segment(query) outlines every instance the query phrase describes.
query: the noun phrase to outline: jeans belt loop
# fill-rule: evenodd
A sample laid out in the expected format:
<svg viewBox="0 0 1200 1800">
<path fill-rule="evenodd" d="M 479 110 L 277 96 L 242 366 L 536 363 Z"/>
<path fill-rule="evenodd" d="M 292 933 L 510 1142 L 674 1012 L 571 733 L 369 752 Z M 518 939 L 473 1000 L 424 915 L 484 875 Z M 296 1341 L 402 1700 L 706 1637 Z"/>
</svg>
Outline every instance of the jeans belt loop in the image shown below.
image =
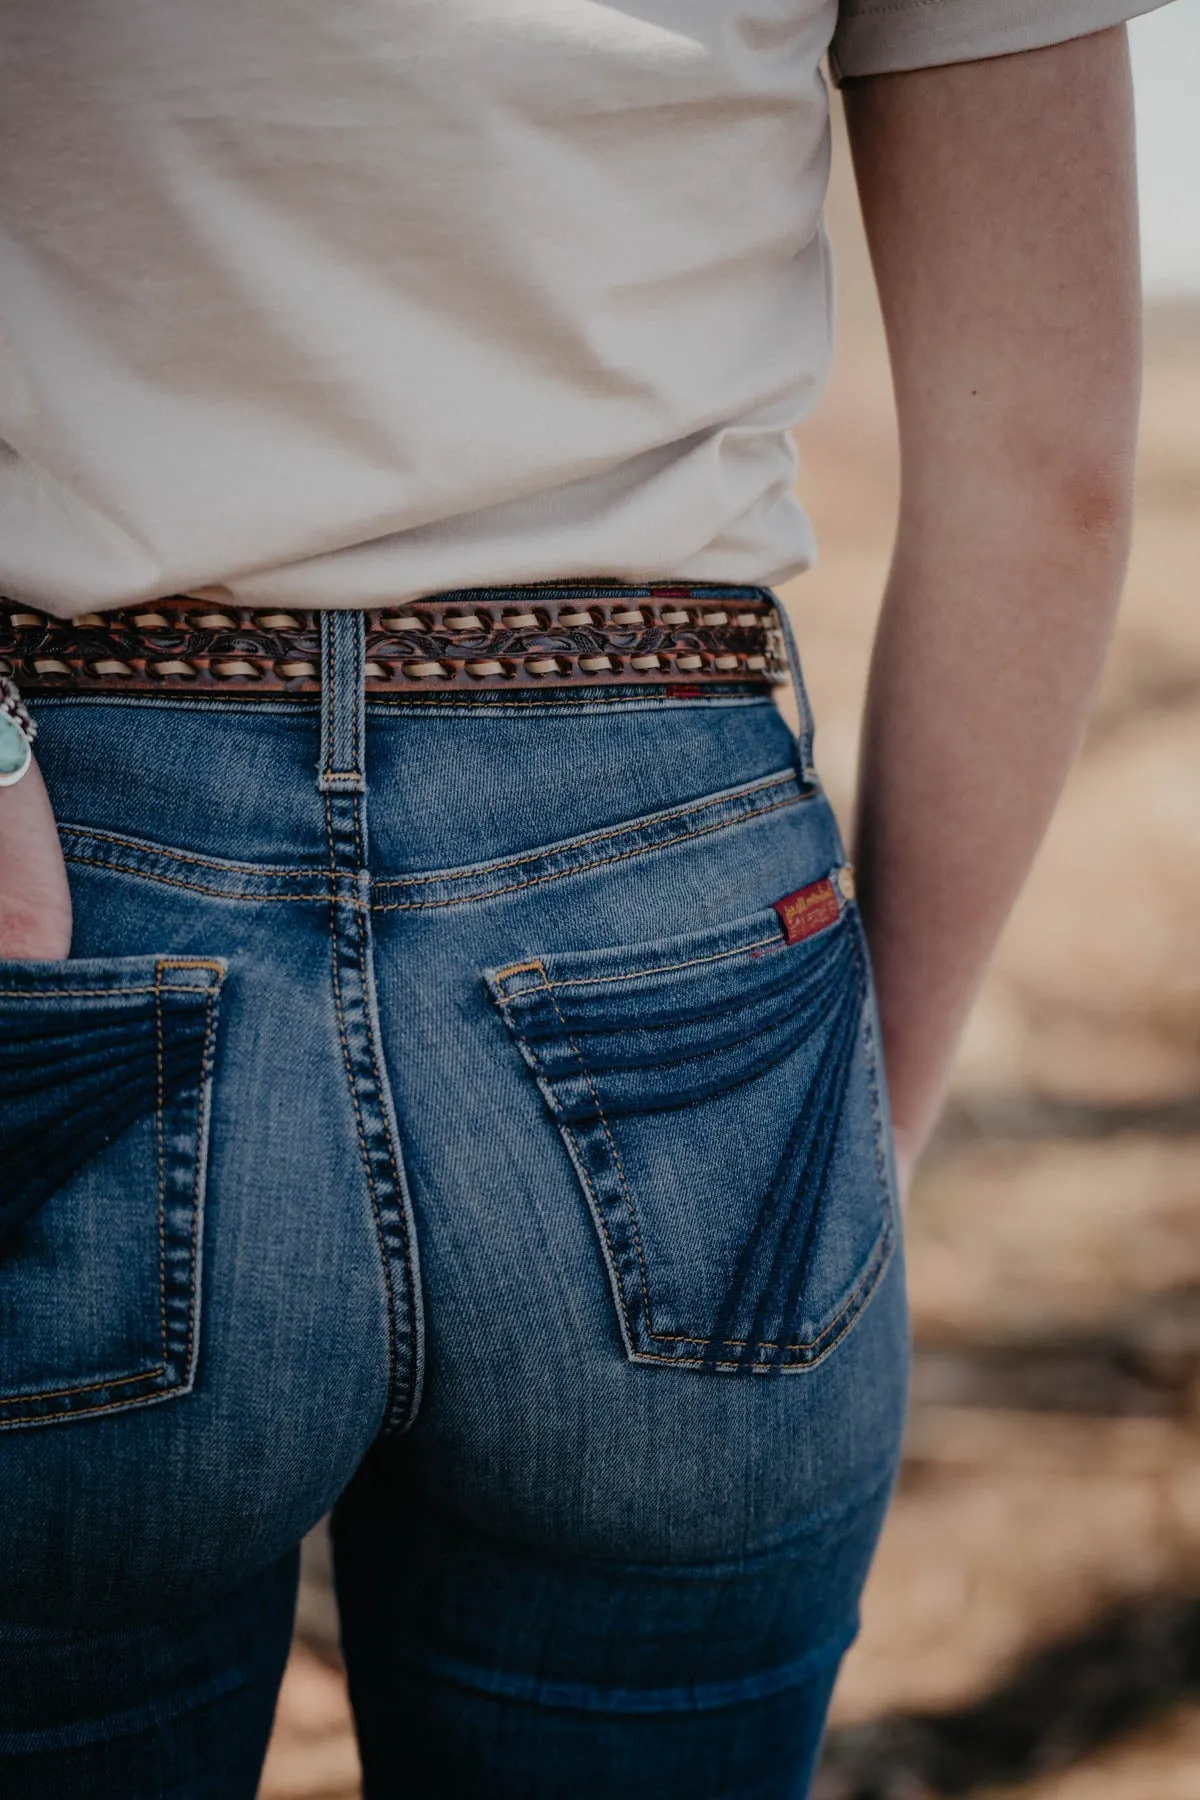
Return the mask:
<svg viewBox="0 0 1200 1800">
<path fill-rule="evenodd" d="M 797 744 L 797 766 L 803 785 L 815 785 L 818 779 L 813 755 L 814 719 L 804 679 L 800 652 L 792 625 L 784 604 L 778 595 L 772 595 L 796 701 L 799 719 L 799 730 Z"/>
<path fill-rule="evenodd" d="M 363 612 L 355 609 L 323 611 L 320 616 L 321 666 L 321 725 L 318 788 L 323 794 L 365 792 L 364 758 L 365 714 L 364 662 L 365 658 L 365 624 Z"/>
</svg>

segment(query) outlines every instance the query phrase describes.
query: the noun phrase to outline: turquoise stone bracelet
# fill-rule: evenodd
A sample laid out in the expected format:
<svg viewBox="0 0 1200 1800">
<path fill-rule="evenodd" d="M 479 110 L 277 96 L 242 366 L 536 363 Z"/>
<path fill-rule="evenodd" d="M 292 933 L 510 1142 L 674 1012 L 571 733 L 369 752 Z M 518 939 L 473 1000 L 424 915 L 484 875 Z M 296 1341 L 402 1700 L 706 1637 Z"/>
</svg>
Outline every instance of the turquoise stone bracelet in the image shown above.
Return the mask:
<svg viewBox="0 0 1200 1800">
<path fill-rule="evenodd" d="M 32 743 L 36 733 L 36 728 L 14 684 L 6 678 L 0 676 L 0 786 L 13 786 L 27 772 L 32 760 Z"/>
</svg>

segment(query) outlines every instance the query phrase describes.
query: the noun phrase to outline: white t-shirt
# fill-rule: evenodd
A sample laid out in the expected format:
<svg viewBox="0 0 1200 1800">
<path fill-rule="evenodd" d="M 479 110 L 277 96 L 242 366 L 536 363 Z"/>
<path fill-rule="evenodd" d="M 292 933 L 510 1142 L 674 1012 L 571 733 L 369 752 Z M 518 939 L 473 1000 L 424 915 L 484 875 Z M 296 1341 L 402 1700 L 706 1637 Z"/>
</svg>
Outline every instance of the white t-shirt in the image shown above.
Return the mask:
<svg viewBox="0 0 1200 1800">
<path fill-rule="evenodd" d="M 356 607 L 460 587 L 588 575 L 777 583 L 810 562 L 810 529 L 797 499 L 791 429 L 819 395 L 831 352 L 830 257 L 820 224 L 828 166 L 828 110 L 821 58 L 846 76 L 997 54 L 1070 38 L 1152 9 L 1160 0 L 700 0 L 4 0 L 0 8 L 0 593 L 60 615 L 215 587 L 246 603 Z"/>
</svg>

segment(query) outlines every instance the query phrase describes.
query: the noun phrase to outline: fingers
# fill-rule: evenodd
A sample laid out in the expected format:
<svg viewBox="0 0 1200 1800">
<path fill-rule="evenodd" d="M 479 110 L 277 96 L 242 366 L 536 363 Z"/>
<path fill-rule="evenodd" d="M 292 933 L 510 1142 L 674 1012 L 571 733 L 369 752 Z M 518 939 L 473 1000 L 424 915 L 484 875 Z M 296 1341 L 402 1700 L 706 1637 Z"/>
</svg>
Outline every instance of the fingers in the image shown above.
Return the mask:
<svg viewBox="0 0 1200 1800">
<path fill-rule="evenodd" d="M 36 762 L 15 786 L 0 789 L 0 960 L 60 960 L 69 954 L 71 935 L 71 903 L 66 871 L 49 797 Z"/>
</svg>

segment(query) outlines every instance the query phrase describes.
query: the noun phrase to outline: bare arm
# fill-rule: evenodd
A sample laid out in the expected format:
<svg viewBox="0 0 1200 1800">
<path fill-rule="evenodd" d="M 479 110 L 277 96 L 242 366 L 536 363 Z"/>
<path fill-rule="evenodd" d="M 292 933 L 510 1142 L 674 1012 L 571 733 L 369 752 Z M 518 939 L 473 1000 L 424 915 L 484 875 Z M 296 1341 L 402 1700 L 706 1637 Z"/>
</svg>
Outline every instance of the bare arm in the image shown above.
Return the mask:
<svg viewBox="0 0 1200 1800">
<path fill-rule="evenodd" d="M 66 873 L 49 799 L 36 764 L 12 787 L 0 788 L 0 959 L 57 960 L 68 956 L 71 936 L 71 908 Z"/>
<path fill-rule="evenodd" d="M 888 336 L 900 425 L 903 485 L 898 536 L 873 657 L 865 721 L 856 849 L 864 913 L 873 954 L 902 1170 L 920 1150 L 937 1116 L 952 1050 L 996 938 L 1033 857 L 1077 749 L 1099 676 L 1127 558 L 1140 362 L 1139 290 L 1131 92 L 1125 32 L 1121 28 L 1027 54 L 848 83 L 844 92 L 855 166 Z"/>
</svg>

